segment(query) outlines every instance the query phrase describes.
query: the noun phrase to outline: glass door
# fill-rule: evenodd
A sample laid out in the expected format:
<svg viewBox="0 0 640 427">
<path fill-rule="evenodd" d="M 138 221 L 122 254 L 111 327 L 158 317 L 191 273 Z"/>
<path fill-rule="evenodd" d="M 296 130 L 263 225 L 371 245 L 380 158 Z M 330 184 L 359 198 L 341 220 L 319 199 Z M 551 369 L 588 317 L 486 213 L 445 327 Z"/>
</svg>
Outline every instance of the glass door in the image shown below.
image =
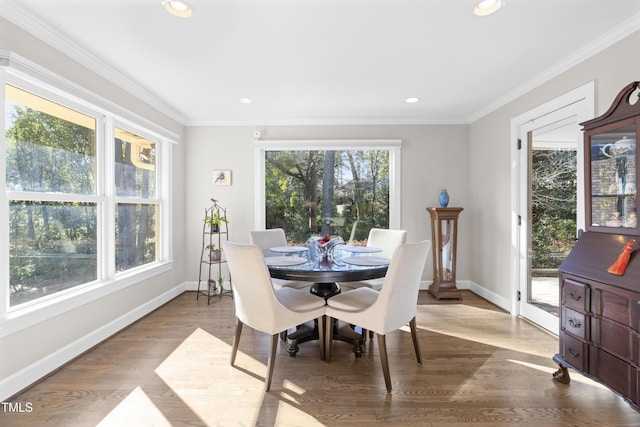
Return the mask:
<svg viewBox="0 0 640 427">
<path fill-rule="evenodd" d="M 526 214 L 522 225 L 526 226 L 526 257 L 523 261 L 524 280 L 520 287 L 520 311 L 523 316 L 548 329 L 557 332 L 559 303 L 559 287 L 558 268 L 573 246 L 577 233 L 577 168 L 578 126 L 576 116 L 570 116 L 526 132 L 523 157 L 526 162 Z"/>
</svg>

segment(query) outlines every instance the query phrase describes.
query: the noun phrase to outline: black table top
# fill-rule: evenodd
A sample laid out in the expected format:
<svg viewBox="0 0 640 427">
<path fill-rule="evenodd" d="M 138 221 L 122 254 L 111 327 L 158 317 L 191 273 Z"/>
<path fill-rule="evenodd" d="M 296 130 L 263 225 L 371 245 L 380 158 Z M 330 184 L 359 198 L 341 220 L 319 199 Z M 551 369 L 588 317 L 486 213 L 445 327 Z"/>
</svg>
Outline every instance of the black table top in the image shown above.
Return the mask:
<svg viewBox="0 0 640 427">
<path fill-rule="evenodd" d="M 303 264 L 291 266 L 284 266 L 270 265 L 269 270 L 272 277 L 287 280 L 304 281 L 318 283 L 326 283 L 345 282 L 367 280 L 378 278 L 385 276 L 388 268 L 388 264 L 382 265 L 366 266 L 349 264 L 339 261 L 335 262 L 327 260 L 321 261 L 309 261 Z"/>
</svg>

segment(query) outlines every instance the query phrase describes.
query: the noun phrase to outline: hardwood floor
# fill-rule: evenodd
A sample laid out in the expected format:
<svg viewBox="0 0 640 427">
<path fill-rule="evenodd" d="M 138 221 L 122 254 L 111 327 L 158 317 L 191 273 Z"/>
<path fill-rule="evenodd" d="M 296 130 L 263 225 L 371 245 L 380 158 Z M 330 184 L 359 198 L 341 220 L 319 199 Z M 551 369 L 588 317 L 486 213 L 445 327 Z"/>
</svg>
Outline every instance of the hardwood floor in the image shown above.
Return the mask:
<svg viewBox="0 0 640 427">
<path fill-rule="evenodd" d="M 463 301 L 436 301 L 423 291 L 420 296 L 417 320 L 424 364 L 417 365 L 408 328 L 387 336 L 393 392 L 387 395 L 375 340 L 367 343 L 364 355 L 357 360 L 346 343 L 334 341 L 331 363 L 320 361 L 317 342 L 302 343 L 297 358 L 288 357 L 284 343 L 279 347 L 271 391 L 263 392 L 269 338 L 245 326 L 235 367 L 228 366 L 234 326 L 232 298 L 213 299 L 210 306 L 190 292 L 183 294 L 12 399 L 11 403 L 31 404 L 31 413 L 11 413 L 0 410 L 0 426 L 256 426 L 332 426 L 336 425 L 447 426 L 640 426 L 640 415 L 610 390 L 574 373 L 570 385 L 554 383 L 551 376 L 557 367 L 551 360 L 558 347 L 557 338 L 523 320 L 512 317 L 466 290 Z"/>
</svg>

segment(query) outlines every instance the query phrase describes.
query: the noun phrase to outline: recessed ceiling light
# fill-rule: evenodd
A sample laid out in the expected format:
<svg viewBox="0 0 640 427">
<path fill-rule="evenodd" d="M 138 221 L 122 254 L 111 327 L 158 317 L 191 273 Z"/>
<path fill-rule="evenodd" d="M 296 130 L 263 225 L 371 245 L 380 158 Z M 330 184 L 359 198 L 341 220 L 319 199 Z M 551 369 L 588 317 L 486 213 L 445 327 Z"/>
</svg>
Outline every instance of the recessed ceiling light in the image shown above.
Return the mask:
<svg viewBox="0 0 640 427">
<path fill-rule="evenodd" d="M 240 98 L 239 102 L 245 104 L 251 104 L 253 102 L 252 99 L 248 98 Z"/>
<path fill-rule="evenodd" d="M 182 1 L 176 0 L 164 0 L 163 4 L 166 10 L 171 14 L 177 17 L 183 18 L 187 18 L 192 16 L 192 10 L 190 6 L 186 3 Z"/>
<path fill-rule="evenodd" d="M 481 0 L 474 9 L 474 14 L 477 16 L 487 16 L 492 14 L 496 12 L 503 7 L 504 3 L 502 0 Z"/>
<path fill-rule="evenodd" d="M 410 97 L 405 99 L 405 103 L 411 104 L 412 103 L 416 103 L 420 101 L 420 98 L 416 97 Z"/>
</svg>

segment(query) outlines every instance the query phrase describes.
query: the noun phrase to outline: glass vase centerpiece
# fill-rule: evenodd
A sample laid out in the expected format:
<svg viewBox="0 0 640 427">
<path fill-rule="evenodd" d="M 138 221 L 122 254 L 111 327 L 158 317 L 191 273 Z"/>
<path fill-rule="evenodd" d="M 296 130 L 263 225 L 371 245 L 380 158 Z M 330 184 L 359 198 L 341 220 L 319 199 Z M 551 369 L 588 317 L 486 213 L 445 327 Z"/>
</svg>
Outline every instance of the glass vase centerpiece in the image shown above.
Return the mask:
<svg viewBox="0 0 640 427">
<path fill-rule="evenodd" d="M 310 254 L 311 258 L 321 262 L 324 261 L 334 261 L 334 252 L 337 247 L 346 243 L 344 241 L 340 236 L 332 238 L 329 234 L 322 236 L 312 236 L 307 240 L 307 244 L 310 248 Z"/>
</svg>

